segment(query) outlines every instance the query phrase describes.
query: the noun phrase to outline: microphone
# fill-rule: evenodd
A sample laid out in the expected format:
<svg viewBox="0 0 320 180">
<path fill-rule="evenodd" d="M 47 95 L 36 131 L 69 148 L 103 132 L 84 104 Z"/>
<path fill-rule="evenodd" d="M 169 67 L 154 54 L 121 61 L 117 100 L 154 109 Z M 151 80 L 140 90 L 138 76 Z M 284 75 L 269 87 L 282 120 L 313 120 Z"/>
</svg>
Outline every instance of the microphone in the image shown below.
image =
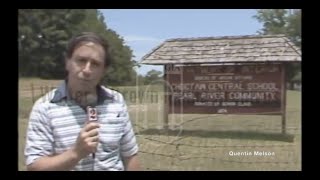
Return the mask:
<svg viewBox="0 0 320 180">
<path fill-rule="evenodd" d="M 97 114 L 98 114 L 96 106 L 97 102 L 97 97 L 91 94 L 88 94 L 86 97 L 87 103 L 86 110 L 87 114 L 87 118 L 89 123 L 92 122 L 98 121 L 98 119 Z M 92 153 L 92 157 L 94 160 L 95 156 L 95 153 Z"/>
</svg>

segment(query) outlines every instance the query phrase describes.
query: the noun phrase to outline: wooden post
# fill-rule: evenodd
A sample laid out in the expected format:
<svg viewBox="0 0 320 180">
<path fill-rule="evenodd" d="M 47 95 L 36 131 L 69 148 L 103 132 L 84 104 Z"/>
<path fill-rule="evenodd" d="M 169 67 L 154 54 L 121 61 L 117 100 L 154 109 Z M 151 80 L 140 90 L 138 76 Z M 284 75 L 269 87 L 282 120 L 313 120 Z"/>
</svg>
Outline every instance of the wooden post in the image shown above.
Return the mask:
<svg viewBox="0 0 320 180">
<path fill-rule="evenodd" d="M 164 126 L 164 130 L 168 130 L 169 128 L 168 122 L 169 120 L 169 93 L 168 84 L 167 86 L 168 80 L 167 82 L 168 78 L 166 72 L 166 66 L 168 65 L 164 65 L 164 82 L 165 80 L 164 87 L 164 107 L 163 114 L 164 112 L 163 116 Z"/>
<path fill-rule="evenodd" d="M 141 110 L 140 105 L 140 97 L 139 84 L 138 73 L 139 69 L 138 71 L 138 66 L 135 66 L 136 70 L 135 68 L 136 74 L 136 102 L 135 106 L 136 106 L 135 118 L 136 122 L 140 122 L 137 120 L 139 120 L 140 108 Z M 135 126 L 135 127 L 139 128 L 136 126 Z"/>
<path fill-rule="evenodd" d="M 50 90 L 48 85 L 46 85 L 46 90 L 45 94 L 49 92 Z"/>
<path fill-rule="evenodd" d="M 34 97 L 34 87 L 32 82 L 31 84 L 31 90 L 32 100 L 33 104 L 35 102 Z"/>
<path fill-rule="evenodd" d="M 282 68 L 282 94 L 281 101 L 282 117 L 282 134 L 286 134 L 286 88 L 287 90 L 286 81 L 286 66 L 284 63 L 280 65 L 282 66 L 281 70 Z"/>
</svg>

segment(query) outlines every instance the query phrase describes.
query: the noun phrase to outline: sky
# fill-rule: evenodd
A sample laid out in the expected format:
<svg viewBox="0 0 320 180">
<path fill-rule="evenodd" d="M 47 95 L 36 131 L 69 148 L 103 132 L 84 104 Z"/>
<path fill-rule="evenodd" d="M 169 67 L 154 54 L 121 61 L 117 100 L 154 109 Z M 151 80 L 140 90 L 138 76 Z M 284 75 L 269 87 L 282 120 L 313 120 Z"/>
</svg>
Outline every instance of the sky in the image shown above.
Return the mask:
<svg viewBox="0 0 320 180">
<path fill-rule="evenodd" d="M 105 18 L 105 21 L 108 28 L 114 30 L 118 35 L 124 39 L 126 44 L 133 50 L 134 59 L 140 62 L 142 57 L 151 51 L 156 47 L 168 39 L 175 38 L 213 37 L 218 36 L 251 35 L 257 34 L 258 30 L 262 29 L 262 23 L 260 23 L 253 17 L 256 13 L 256 9 L 198 9 L 176 9 L 100 9 Z M 141 65 L 141 66 L 138 70 L 138 74 L 146 75 L 147 72 L 153 69 L 163 72 L 163 66 L 159 65 L 155 66 L 151 65 Z"/>
</svg>

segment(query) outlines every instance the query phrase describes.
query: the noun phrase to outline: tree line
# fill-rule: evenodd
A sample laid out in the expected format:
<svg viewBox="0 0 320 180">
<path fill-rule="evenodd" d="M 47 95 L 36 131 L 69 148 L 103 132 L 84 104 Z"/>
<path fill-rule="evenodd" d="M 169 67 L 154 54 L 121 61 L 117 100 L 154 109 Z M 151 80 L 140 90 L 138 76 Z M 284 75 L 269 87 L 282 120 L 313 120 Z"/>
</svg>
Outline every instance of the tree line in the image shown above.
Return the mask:
<svg viewBox="0 0 320 180">
<path fill-rule="evenodd" d="M 19 53 L 19 77 L 38 77 L 48 79 L 61 79 L 65 78 L 64 58 L 63 54 L 68 40 L 75 34 L 85 31 L 92 31 L 97 33 L 107 39 L 111 45 L 111 56 L 113 60 L 112 64 L 109 68 L 104 80 L 105 81 L 112 85 L 116 85 L 120 84 L 125 85 L 134 85 L 135 83 L 136 72 L 134 71 L 133 67 L 137 65 L 137 62 L 133 60 L 133 54 L 131 49 L 125 44 L 123 39 L 114 31 L 106 26 L 104 15 L 99 11 L 94 9 L 48 9 L 44 10 L 36 9 L 20 9 L 18 13 L 18 33 Z"/>
</svg>

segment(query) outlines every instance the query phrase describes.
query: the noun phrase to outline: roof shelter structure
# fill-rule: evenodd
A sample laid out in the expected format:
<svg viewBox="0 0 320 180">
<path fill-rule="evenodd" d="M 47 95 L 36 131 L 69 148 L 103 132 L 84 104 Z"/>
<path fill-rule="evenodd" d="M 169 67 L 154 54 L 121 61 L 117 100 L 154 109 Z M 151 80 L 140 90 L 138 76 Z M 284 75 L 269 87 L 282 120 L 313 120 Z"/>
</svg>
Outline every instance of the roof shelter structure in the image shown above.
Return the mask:
<svg viewBox="0 0 320 180">
<path fill-rule="evenodd" d="M 285 64 L 290 63 L 301 63 L 301 50 L 297 47 L 284 35 L 248 35 L 246 36 L 233 36 L 190 38 L 182 38 L 170 39 L 165 41 L 149 53 L 142 57 L 141 64 L 158 65 L 164 65 L 164 76 L 166 96 L 164 100 L 165 105 L 164 118 L 165 124 L 168 124 L 168 115 L 175 113 L 198 113 L 213 114 L 217 113 L 234 114 L 275 114 L 282 115 L 282 133 L 286 132 L 286 122 L 285 118 L 286 110 L 286 86 L 285 74 L 286 68 Z"/>
</svg>

